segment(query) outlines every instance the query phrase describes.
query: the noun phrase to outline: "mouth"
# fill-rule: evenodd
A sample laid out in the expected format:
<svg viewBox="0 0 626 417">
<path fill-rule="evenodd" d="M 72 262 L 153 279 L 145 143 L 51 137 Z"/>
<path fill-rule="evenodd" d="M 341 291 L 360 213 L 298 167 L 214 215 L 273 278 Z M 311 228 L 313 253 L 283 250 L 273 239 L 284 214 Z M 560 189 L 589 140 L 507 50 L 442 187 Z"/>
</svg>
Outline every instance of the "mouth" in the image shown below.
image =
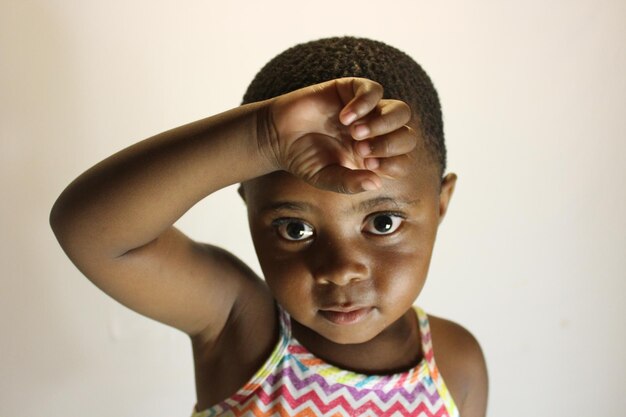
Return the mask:
<svg viewBox="0 0 626 417">
<path fill-rule="evenodd" d="M 344 308 L 338 307 L 336 308 L 332 308 L 319 310 L 319 313 L 327 320 L 338 325 L 344 325 L 355 324 L 361 321 L 372 311 L 373 307 L 349 308 Z"/>
</svg>

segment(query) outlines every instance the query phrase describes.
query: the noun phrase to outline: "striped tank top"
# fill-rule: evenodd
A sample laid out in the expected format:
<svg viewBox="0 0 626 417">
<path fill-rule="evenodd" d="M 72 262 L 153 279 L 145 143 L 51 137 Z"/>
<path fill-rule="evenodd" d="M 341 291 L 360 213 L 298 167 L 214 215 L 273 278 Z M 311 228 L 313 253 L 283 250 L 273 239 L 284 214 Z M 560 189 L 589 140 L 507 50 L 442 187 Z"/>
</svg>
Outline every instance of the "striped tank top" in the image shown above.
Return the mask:
<svg viewBox="0 0 626 417">
<path fill-rule="evenodd" d="M 428 317 L 422 309 L 415 307 L 420 327 L 421 340 L 424 357 L 417 366 L 405 372 L 389 375 L 364 375 L 335 367 L 316 357 L 291 336 L 290 316 L 280 307 L 280 339 L 270 357 L 245 386 L 226 400 L 201 412 L 194 409 L 191 417 L 236 416 L 295 416 L 308 417 L 329 416 L 333 417 L 356 416 L 378 417 L 382 416 L 459 417 L 458 410 L 437 368 L 433 352 Z"/>
</svg>

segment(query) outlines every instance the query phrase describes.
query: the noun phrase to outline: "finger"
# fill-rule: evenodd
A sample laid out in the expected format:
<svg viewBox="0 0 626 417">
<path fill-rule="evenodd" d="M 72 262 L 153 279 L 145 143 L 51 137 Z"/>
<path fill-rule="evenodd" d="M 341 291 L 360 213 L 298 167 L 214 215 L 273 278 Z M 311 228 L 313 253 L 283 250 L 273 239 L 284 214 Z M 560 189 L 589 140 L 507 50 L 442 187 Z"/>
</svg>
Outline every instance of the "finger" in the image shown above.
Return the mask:
<svg viewBox="0 0 626 417">
<path fill-rule="evenodd" d="M 383 135 L 393 131 L 401 127 L 410 121 L 411 117 L 411 108 L 405 103 L 398 100 L 382 100 L 377 108 L 366 116 L 350 126 L 350 131 L 353 138 L 357 140 Z"/>
<path fill-rule="evenodd" d="M 363 78 L 345 78 L 337 80 L 337 90 L 343 102 L 348 102 L 341 111 L 339 115 L 340 122 L 347 126 L 365 116 L 372 111 L 376 107 L 383 96 L 383 88 L 378 82 Z"/>
<path fill-rule="evenodd" d="M 394 131 L 385 135 L 379 136 L 369 139 L 353 142 L 357 154 L 365 158 L 386 158 L 406 154 L 410 152 L 416 147 L 418 139 L 417 133 L 411 128 L 405 125 Z"/>
<path fill-rule="evenodd" d="M 376 161 L 377 168 L 375 170 L 376 174 L 384 178 L 398 179 L 406 176 L 413 172 L 412 168 L 418 164 L 417 159 L 410 157 L 410 154 L 405 154 L 388 158 L 370 158 Z M 367 165 L 370 159 L 368 158 L 365 163 Z"/>
<path fill-rule="evenodd" d="M 329 165 L 317 173 L 310 179 L 310 183 L 316 187 L 340 193 L 348 194 L 352 194 L 370 190 L 378 189 L 382 186 L 382 182 L 378 175 L 369 170 L 354 170 L 338 165 Z"/>
</svg>

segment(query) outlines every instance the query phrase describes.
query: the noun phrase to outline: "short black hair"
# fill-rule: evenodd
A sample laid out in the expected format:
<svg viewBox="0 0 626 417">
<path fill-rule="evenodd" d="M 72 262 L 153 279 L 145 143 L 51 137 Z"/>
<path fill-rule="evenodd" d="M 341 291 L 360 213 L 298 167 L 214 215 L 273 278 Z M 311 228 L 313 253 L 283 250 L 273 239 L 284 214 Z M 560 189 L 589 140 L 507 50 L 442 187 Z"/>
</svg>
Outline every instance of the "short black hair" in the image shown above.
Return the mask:
<svg viewBox="0 0 626 417">
<path fill-rule="evenodd" d="M 441 107 L 437 92 L 430 78 L 420 65 L 405 53 L 380 41 L 346 36 L 326 38 L 296 45 L 286 50 L 267 63 L 257 74 L 249 86 L 243 98 L 243 104 L 264 100 L 315 84 L 342 77 L 361 77 L 373 80 L 381 84 L 384 89 L 384 98 L 397 99 L 408 103 L 415 117 L 419 120 L 426 147 L 439 167 L 441 176 L 446 170 L 446 154 Z"/>
</svg>

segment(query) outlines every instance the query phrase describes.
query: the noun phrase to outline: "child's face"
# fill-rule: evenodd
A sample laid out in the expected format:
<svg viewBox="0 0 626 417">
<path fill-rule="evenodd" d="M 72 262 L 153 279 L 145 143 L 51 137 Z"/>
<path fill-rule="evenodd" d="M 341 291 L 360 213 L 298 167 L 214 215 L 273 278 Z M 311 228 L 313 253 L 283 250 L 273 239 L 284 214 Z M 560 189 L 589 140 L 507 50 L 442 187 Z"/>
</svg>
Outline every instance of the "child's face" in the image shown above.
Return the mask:
<svg viewBox="0 0 626 417">
<path fill-rule="evenodd" d="M 285 172 L 277 172 L 246 182 L 243 192 L 247 204 L 252 237 L 266 281 L 275 298 L 296 321 L 335 343 L 363 343 L 378 335 L 408 311 L 424 285 L 439 223 L 445 212 L 456 178 L 448 176 L 439 193 L 440 180 L 432 163 L 425 163 L 415 150 L 410 156 L 404 176 L 398 179 L 383 179 L 382 189 L 351 195 L 340 194 L 315 188 Z"/>
</svg>

